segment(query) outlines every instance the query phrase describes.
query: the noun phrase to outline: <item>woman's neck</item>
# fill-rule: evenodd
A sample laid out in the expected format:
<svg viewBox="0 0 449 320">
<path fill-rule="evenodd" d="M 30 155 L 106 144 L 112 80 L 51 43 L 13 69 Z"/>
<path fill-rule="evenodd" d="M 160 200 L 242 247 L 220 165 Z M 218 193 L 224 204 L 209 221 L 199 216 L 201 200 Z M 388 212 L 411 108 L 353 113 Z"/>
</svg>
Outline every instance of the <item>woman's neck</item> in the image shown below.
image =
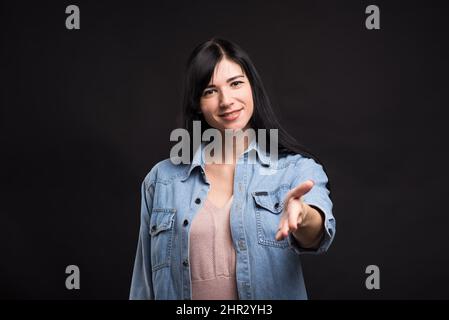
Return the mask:
<svg viewBox="0 0 449 320">
<path fill-rule="evenodd" d="M 235 165 L 235 164 L 239 158 L 245 151 L 248 147 L 251 141 L 251 137 L 246 135 L 243 130 L 237 133 L 229 134 L 226 137 L 224 130 L 220 130 L 222 139 L 221 143 L 221 163 L 219 155 L 215 156 L 215 151 L 219 151 L 214 148 L 210 155 L 206 154 L 207 159 L 210 160 L 209 156 L 214 157 L 215 162 L 214 160 L 205 162 L 212 165 L 212 163 L 219 164 L 230 164 Z"/>
</svg>

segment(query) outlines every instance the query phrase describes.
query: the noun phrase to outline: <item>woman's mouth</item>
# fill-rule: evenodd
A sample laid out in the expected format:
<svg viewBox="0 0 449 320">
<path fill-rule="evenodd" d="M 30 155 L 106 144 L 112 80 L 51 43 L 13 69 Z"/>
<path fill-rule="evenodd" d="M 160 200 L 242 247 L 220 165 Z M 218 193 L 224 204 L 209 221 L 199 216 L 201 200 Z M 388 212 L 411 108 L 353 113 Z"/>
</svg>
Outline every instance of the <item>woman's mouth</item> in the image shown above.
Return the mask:
<svg viewBox="0 0 449 320">
<path fill-rule="evenodd" d="M 240 115 L 243 108 L 240 109 L 229 113 L 226 113 L 222 115 L 220 115 L 221 118 L 227 121 L 232 121 L 237 119 Z"/>
</svg>

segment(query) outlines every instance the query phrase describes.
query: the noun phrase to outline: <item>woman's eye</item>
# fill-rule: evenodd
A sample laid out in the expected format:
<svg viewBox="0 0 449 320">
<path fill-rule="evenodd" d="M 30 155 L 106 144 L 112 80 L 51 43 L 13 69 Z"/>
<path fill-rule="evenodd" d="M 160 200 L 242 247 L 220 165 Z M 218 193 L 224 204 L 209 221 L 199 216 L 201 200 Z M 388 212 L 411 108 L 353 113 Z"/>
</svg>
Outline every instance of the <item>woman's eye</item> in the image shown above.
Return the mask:
<svg viewBox="0 0 449 320">
<path fill-rule="evenodd" d="M 235 81 L 231 83 L 231 86 L 237 86 L 243 83 L 242 81 Z"/>
<path fill-rule="evenodd" d="M 203 96 L 209 95 L 209 94 L 213 93 L 213 90 L 206 90 L 203 92 Z"/>
</svg>

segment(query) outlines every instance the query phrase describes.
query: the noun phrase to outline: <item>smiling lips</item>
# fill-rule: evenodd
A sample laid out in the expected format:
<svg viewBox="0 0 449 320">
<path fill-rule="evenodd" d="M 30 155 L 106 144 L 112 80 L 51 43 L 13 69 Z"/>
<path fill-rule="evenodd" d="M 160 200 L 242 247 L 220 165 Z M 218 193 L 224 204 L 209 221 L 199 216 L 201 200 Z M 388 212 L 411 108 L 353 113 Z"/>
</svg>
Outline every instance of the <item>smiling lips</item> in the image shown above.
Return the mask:
<svg viewBox="0 0 449 320">
<path fill-rule="evenodd" d="M 218 115 L 222 118 L 226 120 L 234 120 L 238 118 L 241 112 L 242 109 L 243 111 L 243 108 L 241 108 L 241 109 L 228 112 L 221 115 Z"/>
</svg>

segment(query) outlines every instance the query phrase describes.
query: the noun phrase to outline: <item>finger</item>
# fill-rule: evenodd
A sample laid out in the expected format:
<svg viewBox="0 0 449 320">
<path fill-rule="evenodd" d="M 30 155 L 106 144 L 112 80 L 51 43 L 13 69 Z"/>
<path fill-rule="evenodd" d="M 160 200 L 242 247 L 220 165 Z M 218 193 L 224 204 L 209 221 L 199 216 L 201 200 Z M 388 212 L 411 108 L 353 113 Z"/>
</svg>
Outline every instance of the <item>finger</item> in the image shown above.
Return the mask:
<svg viewBox="0 0 449 320">
<path fill-rule="evenodd" d="M 312 189 L 315 183 L 311 180 L 307 180 L 289 191 L 286 195 L 283 203 L 287 203 L 291 198 L 297 199 L 301 197 Z"/>
<path fill-rule="evenodd" d="M 298 198 L 299 198 L 308 192 L 313 188 L 314 184 L 315 183 L 311 180 L 306 180 L 306 181 L 298 185 L 298 186 L 288 192 L 289 197 Z"/>
<path fill-rule="evenodd" d="M 288 231 L 288 212 L 285 211 L 285 208 L 284 211 L 279 223 L 277 232 L 275 236 L 275 239 L 278 241 L 282 240 L 284 238 L 284 234 L 289 232 Z M 285 231 L 286 229 L 287 231 Z"/>
<path fill-rule="evenodd" d="M 281 237 L 281 233 L 280 230 L 282 229 L 285 218 L 285 213 L 284 215 L 285 211 L 281 216 L 281 218 L 278 224 L 278 229 L 277 229 L 275 237 L 276 241 L 279 241 Z"/>
<path fill-rule="evenodd" d="M 299 200 L 297 199 L 291 198 L 289 202 L 288 209 L 289 214 L 288 215 L 288 220 L 289 230 L 294 231 L 298 230 L 297 229 L 298 224 L 298 220 L 302 214 L 302 206 Z"/>
<path fill-rule="evenodd" d="M 306 205 L 303 199 L 303 197 L 301 197 L 300 200 L 301 208 L 301 212 L 302 212 L 299 218 L 297 224 L 298 222 L 298 227 L 302 225 L 300 224 L 306 219 L 308 211 L 307 213 L 307 210 Z"/>
<path fill-rule="evenodd" d="M 278 230 L 275 237 L 277 241 L 279 241 L 285 238 L 288 234 L 288 220 L 284 218 L 284 219 L 281 220 Z"/>
</svg>

